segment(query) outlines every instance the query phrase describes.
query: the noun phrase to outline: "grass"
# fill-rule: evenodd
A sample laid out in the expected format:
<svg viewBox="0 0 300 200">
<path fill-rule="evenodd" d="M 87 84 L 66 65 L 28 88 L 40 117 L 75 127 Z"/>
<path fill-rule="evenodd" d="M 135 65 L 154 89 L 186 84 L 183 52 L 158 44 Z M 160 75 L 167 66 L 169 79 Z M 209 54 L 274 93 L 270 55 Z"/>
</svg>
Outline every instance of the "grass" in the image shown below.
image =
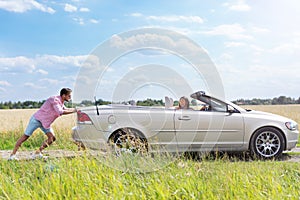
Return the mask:
<svg viewBox="0 0 300 200">
<path fill-rule="evenodd" d="M 300 166 L 298 163 L 266 161 L 266 162 L 257 161 L 253 162 L 230 162 L 227 160 L 218 159 L 213 161 L 205 160 L 201 162 L 190 159 L 181 158 L 171 163 L 162 169 L 151 173 L 126 173 L 114 169 L 106 165 L 98 159 L 87 157 L 80 157 L 73 159 L 57 159 L 46 162 L 38 161 L 1 162 L 0 166 L 1 170 L 0 181 L 1 188 L 0 193 L 0 199 L 35 199 L 297 199 L 300 195 Z"/>
<path fill-rule="evenodd" d="M 0 199 L 133 199 L 299 199 L 300 193 L 300 163 L 279 161 L 245 161 L 239 158 L 217 157 L 207 157 L 201 160 L 185 156 L 170 160 L 149 157 L 144 163 L 131 155 L 120 158 L 99 156 L 91 156 L 87 155 L 81 156 L 70 159 L 63 158 L 57 159 L 26 161 L 12 161 L 0 160 Z M 0 117 L 7 120 L 1 121 L 0 144 L 0 149 L 12 149 L 16 141 L 23 133 L 30 116 L 34 111 L 17 110 L 13 111 L 0 111 Z M 71 128 L 74 124 L 74 116 L 65 116 L 55 121 L 54 128 L 58 139 L 50 149 L 77 149 L 70 141 Z M 268 106 L 250 107 L 253 109 L 271 112 L 283 115 L 293 119 L 299 123 L 300 104 L 296 106 Z M 19 150 L 37 149 L 45 138 L 41 131 L 37 131 Z M 149 168 L 149 173 L 142 173 L 148 170 L 138 170 L 138 166 Z"/>
</svg>

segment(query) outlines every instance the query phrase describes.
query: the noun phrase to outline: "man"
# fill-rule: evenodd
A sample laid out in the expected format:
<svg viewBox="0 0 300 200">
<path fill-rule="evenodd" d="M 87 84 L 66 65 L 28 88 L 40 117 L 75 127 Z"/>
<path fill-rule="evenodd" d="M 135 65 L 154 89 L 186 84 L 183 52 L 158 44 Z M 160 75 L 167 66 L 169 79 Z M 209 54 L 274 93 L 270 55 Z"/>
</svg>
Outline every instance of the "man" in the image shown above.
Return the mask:
<svg viewBox="0 0 300 200">
<path fill-rule="evenodd" d="M 33 114 L 25 131 L 24 135 L 19 138 L 8 160 L 18 160 L 16 153 L 19 148 L 22 144 L 24 142 L 30 137 L 37 128 L 40 128 L 44 132 L 47 137 L 47 141 L 46 139 L 41 146 L 32 156 L 33 159 L 38 157 L 39 159 L 44 157 L 42 153 L 43 149 L 44 149 L 50 145 L 56 140 L 54 132 L 52 128 L 51 129 L 51 125 L 55 120 L 55 119 L 62 115 L 69 114 L 76 112 L 76 108 L 67 108 L 63 105 L 66 100 L 67 102 L 71 100 L 71 96 L 72 90 L 68 88 L 63 88 L 60 92 L 60 96 L 55 96 L 49 97 L 37 112 Z"/>
</svg>

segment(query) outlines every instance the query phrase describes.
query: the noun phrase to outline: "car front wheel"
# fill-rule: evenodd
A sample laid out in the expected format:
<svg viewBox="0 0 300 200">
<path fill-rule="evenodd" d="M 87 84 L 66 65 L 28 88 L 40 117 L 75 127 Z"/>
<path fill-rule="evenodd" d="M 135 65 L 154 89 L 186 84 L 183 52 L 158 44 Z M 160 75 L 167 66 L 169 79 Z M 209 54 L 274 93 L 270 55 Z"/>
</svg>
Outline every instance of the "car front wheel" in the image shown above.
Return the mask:
<svg viewBox="0 0 300 200">
<path fill-rule="evenodd" d="M 285 143 L 282 133 L 278 130 L 274 128 L 270 127 L 266 127 L 260 129 L 255 132 L 252 138 L 250 143 L 250 147 L 251 153 L 255 156 L 259 158 L 268 159 L 276 158 L 280 156 L 282 153 L 284 149 Z"/>
</svg>

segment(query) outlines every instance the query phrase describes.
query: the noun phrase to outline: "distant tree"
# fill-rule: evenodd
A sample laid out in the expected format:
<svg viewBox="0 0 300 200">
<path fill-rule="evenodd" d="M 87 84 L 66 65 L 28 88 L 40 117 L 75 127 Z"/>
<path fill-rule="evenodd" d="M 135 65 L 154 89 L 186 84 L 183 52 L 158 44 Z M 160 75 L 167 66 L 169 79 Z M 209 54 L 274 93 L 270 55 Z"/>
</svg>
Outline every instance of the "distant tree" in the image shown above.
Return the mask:
<svg viewBox="0 0 300 200">
<path fill-rule="evenodd" d="M 278 98 L 276 96 L 274 99 L 273 97 L 271 104 L 273 105 L 277 105 L 278 103 Z"/>
<path fill-rule="evenodd" d="M 163 100 L 153 100 L 149 98 L 145 100 L 138 100 L 136 104 L 136 105 L 141 106 L 164 106 Z"/>
<path fill-rule="evenodd" d="M 176 106 L 178 106 L 179 105 L 179 101 L 177 100 L 175 100 L 173 105 Z"/>
<path fill-rule="evenodd" d="M 292 97 L 281 96 L 277 98 L 275 98 L 273 99 L 272 104 L 293 104 L 295 103 L 295 99 L 290 98 Z"/>
<path fill-rule="evenodd" d="M 89 100 L 83 100 L 80 104 L 84 106 L 89 106 L 93 105 L 93 102 Z"/>
<path fill-rule="evenodd" d="M 287 100 L 285 96 L 280 96 L 278 99 L 278 104 L 286 104 Z"/>
<path fill-rule="evenodd" d="M 97 99 L 97 104 L 100 105 L 107 105 L 112 103 L 109 101 L 105 101 L 101 99 L 99 99 L 98 101 Z"/>
<path fill-rule="evenodd" d="M 22 103 L 19 101 L 15 103 L 13 107 L 16 109 L 22 109 Z"/>
</svg>

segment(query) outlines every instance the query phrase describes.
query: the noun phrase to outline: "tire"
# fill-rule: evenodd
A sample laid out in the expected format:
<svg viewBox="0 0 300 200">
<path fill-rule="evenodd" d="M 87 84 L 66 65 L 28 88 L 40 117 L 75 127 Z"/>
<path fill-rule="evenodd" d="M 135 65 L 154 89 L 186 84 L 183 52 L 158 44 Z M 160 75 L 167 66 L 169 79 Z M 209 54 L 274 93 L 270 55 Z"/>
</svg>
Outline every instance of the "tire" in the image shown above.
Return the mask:
<svg viewBox="0 0 300 200">
<path fill-rule="evenodd" d="M 283 136 L 281 132 L 275 128 L 270 127 L 266 127 L 258 130 L 254 133 L 250 142 L 250 148 L 251 154 L 255 157 L 261 158 L 264 159 L 269 159 L 278 158 L 282 153 L 285 147 L 285 141 Z"/>
<path fill-rule="evenodd" d="M 128 128 L 118 130 L 111 141 L 113 151 L 117 156 L 121 156 L 123 154 L 129 154 L 138 153 L 143 154 L 147 152 L 148 148 L 146 139 L 141 136 L 141 135 L 137 130 Z"/>
</svg>

